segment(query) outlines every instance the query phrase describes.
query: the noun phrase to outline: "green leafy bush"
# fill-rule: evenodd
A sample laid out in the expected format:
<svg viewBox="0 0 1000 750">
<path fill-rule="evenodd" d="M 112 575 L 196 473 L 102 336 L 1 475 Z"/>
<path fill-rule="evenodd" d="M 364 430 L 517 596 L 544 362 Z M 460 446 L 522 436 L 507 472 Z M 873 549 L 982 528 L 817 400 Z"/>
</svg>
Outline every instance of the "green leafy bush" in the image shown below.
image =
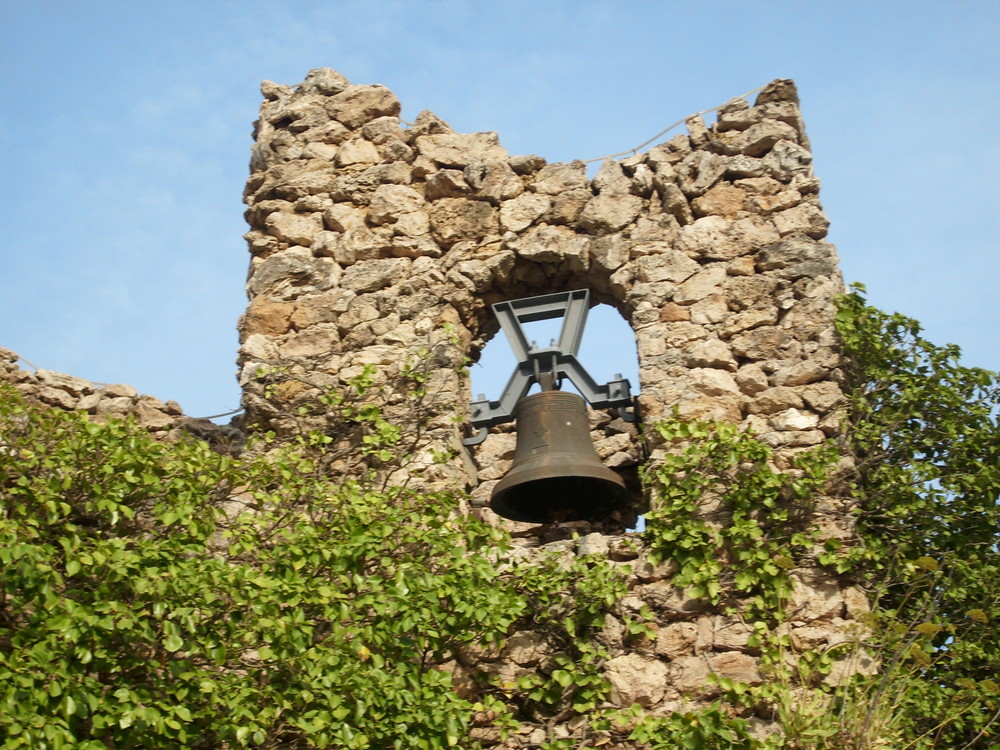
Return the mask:
<svg viewBox="0 0 1000 750">
<path fill-rule="evenodd" d="M 842 341 L 848 385 L 848 441 L 857 466 L 851 478 L 860 503 L 859 526 L 866 548 L 863 575 L 876 607 L 871 621 L 882 656 L 883 674 L 861 692 L 867 704 L 856 733 L 871 732 L 881 723 L 912 748 L 995 748 L 1000 726 L 1000 640 L 995 633 L 1000 611 L 1000 381 L 996 372 L 961 366 L 956 346 L 937 346 L 921 337 L 919 323 L 902 315 L 885 313 L 868 305 L 860 285 L 840 301 L 837 325 Z"/>
<path fill-rule="evenodd" d="M 90 423 L 84 416 L 26 405 L 10 388 L 1 390 L 0 405 L 0 746 L 12 748 L 240 747 L 439 748 L 460 743 L 474 714 L 492 714 L 501 725 L 511 721 L 500 687 L 481 682 L 477 695 L 458 697 L 449 674 L 441 668 L 459 649 L 500 643 L 514 626 L 561 628 L 569 644 L 612 604 L 622 584 L 599 576 L 579 581 L 588 565 L 571 570 L 496 566 L 507 541 L 503 533 L 458 513 L 457 497 L 373 486 L 322 475 L 323 439 L 304 440 L 313 447 L 274 447 L 267 456 L 236 461 L 195 442 L 159 444 L 129 422 Z M 545 702 L 594 700 L 603 682 L 572 664 L 549 678 L 560 689 Z"/>
<path fill-rule="evenodd" d="M 867 586 L 874 607 L 865 648 L 877 656 L 880 672 L 836 688 L 814 688 L 830 660 L 820 653 L 799 661 L 798 675 L 774 668 L 770 683 L 757 688 L 719 680 L 727 700 L 702 711 L 654 717 L 634 709 L 608 713 L 601 708 L 608 687 L 600 671 L 608 654 L 595 635 L 626 589 L 621 570 L 603 560 L 547 558 L 520 565 L 502 562 L 509 541 L 502 533 L 459 513 L 460 499 L 450 493 L 419 493 L 385 483 L 386 470 L 407 464 L 410 437 L 363 397 L 378 386 L 368 371 L 345 393 L 324 393 L 316 403 L 297 403 L 288 422 L 333 413 L 343 429 L 324 433 L 309 430 L 238 459 L 216 454 L 199 442 L 157 443 L 129 422 L 92 423 L 85 416 L 28 405 L 11 388 L 0 388 L 0 746 L 7 748 L 161 748 L 194 747 L 473 748 L 470 726 L 516 727 L 518 720 L 557 722 L 582 713 L 590 718 L 586 733 L 646 748 L 869 750 L 886 747 L 983 749 L 996 746 L 1000 652 L 995 626 L 1000 615 L 998 385 L 996 374 L 959 366 L 956 349 L 928 344 L 913 321 L 873 310 L 857 291 L 842 300 L 839 319 L 847 376 L 847 444 L 803 454 L 795 465 L 778 472 L 768 449 L 733 428 L 668 421 L 654 428 L 679 449 L 646 475 L 659 500 L 645 535 L 655 557 L 677 562 L 675 582 L 722 608 L 738 597 L 762 617 L 754 643 L 765 652 L 761 664 L 781 665 L 783 642 L 769 636 L 788 593 L 792 566 L 822 564 Z M 466 669 L 460 693 L 447 669 L 457 655 L 497 646 L 518 629 L 542 633 L 555 651 L 536 671 L 504 684 Z M 854 493 L 861 544 L 849 549 L 823 545 L 810 528 L 810 516 L 831 482 Z M 745 714 L 770 708 L 785 732 L 765 740 L 752 737 Z M 330 469 L 347 460 L 360 469 L 353 481 Z M 832 473 L 845 451 L 855 460 L 848 475 Z M 426 371 L 418 368 L 407 375 L 421 398 Z M 626 624 L 633 637 L 649 635 L 641 621 Z M 575 739 L 551 740 L 550 747 L 572 747 Z M 274 389 L 284 388 L 280 373 L 270 373 Z"/>
</svg>

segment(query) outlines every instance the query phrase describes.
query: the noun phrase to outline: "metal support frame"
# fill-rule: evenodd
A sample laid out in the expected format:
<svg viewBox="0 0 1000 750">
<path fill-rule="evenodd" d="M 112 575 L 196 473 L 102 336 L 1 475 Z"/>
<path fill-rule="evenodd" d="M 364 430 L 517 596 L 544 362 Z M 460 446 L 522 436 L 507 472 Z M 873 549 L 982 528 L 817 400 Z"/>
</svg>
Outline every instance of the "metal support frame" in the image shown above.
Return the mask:
<svg viewBox="0 0 1000 750">
<path fill-rule="evenodd" d="M 527 394 L 531 386 L 537 383 L 545 390 L 557 390 L 564 378 L 569 378 L 589 404 L 597 409 L 618 408 L 621 416 L 628 421 L 635 421 L 634 413 L 624 409 L 633 404 L 629 381 L 616 373 L 616 379 L 599 386 L 578 360 L 577 356 L 589 308 L 589 290 L 583 289 L 497 303 L 492 306 L 495 315 L 518 360 L 517 365 L 498 401 L 487 400 L 481 393 L 471 406 L 471 423 L 476 432 L 462 441 L 468 447 L 484 441 L 489 428 L 512 420 L 516 403 Z M 551 319 L 563 317 L 559 338 L 553 347 L 540 348 L 529 344 L 521 325 L 525 323 Z"/>
</svg>

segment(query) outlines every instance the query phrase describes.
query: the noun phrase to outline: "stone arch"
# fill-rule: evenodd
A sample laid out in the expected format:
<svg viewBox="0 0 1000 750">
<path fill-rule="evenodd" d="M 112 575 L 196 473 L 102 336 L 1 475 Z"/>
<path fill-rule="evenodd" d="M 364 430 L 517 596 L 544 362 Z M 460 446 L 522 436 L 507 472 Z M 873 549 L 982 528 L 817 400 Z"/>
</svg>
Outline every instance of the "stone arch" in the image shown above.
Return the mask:
<svg viewBox="0 0 1000 750">
<path fill-rule="evenodd" d="M 490 306 L 498 302 L 559 292 L 587 289 L 590 294 L 591 309 L 604 304 L 615 310 L 634 331 L 622 294 L 613 294 L 609 288 L 610 274 L 601 269 L 574 269 L 564 260 L 534 260 L 520 251 L 522 244 L 520 237 L 517 243 L 512 242 L 505 250 L 511 254 L 510 266 L 502 269 L 495 276 L 492 284 L 480 292 L 480 302 L 469 325 L 471 340 L 468 355 L 476 362 L 485 344 L 498 334 L 499 327 Z M 584 255 L 589 253 L 590 236 L 565 233 L 564 238 L 577 245 L 577 250 Z"/>
<path fill-rule="evenodd" d="M 607 257 L 617 250 L 619 260 L 624 260 L 625 252 L 621 238 L 608 238 L 592 234 L 593 227 L 576 221 L 542 214 L 540 218 L 561 221 L 550 224 L 543 220 L 509 231 L 491 247 L 489 261 L 471 258 L 461 270 L 484 277 L 479 264 L 492 266 L 489 280 L 476 288 L 477 295 L 467 322 L 469 345 L 465 353 L 474 362 L 487 343 L 498 335 L 499 327 L 490 306 L 497 302 L 577 289 L 589 289 L 592 306 L 603 304 L 615 309 L 635 335 L 630 309 L 626 303 L 626 287 L 611 280 L 615 269 L 607 263 Z M 636 514 L 644 505 L 637 471 L 643 452 L 637 427 L 611 415 L 595 415 L 592 410 L 592 437 L 599 454 L 621 474 L 633 491 L 633 506 L 604 525 L 583 523 L 567 528 L 565 533 L 600 529 L 615 532 L 634 527 Z M 469 490 L 484 502 L 495 483 L 510 468 L 515 439 L 514 424 L 501 426 L 483 445 L 470 449 L 470 456 L 479 471 Z M 560 187 L 577 184 L 577 210 L 600 192 L 586 177 L 585 166 L 580 162 L 542 167 Z M 505 521 L 483 509 L 481 515 L 515 532 L 524 532 L 528 525 Z M 464 391 L 470 404 L 474 395 L 466 382 Z M 536 200 L 540 194 L 534 193 L 525 197 Z M 595 254 L 605 262 L 593 262 Z"/>
<path fill-rule="evenodd" d="M 833 247 L 821 241 L 826 231 L 793 86 L 779 81 L 763 91 L 754 106 L 737 99 L 725 106 L 710 130 L 699 117 L 688 121 L 688 133 L 622 161 L 607 160 L 591 179 L 583 163 L 549 164 L 535 156 L 509 156 L 494 133 L 460 134 L 426 111 L 408 128 L 398 120 L 399 102 L 384 86 L 353 86 L 329 71 L 319 71 L 297 88 L 266 85 L 247 194 L 252 261 L 248 287 L 252 301 L 240 324 L 243 396 L 250 420 L 279 425 L 288 408 L 311 391 L 300 384 L 269 390 L 255 378 L 260 369 L 279 369 L 318 383 L 338 383 L 370 363 L 388 376 L 422 350 L 431 350 L 440 409 L 464 409 L 468 387 L 452 369 L 495 333 L 491 302 L 583 287 L 620 312 L 636 335 L 644 419 L 658 419 L 676 406 L 684 416 L 741 423 L 774 447 L 795 449 L 816 443 L 837 430 L 830 411 L 837 395 L 832 298 L 841 287 Z M 453 445 L 457 438 L 444 427 L 425 433 L 427 441 Z M 430 474 L 457 482 L 465 468 Z"/>
</svg>

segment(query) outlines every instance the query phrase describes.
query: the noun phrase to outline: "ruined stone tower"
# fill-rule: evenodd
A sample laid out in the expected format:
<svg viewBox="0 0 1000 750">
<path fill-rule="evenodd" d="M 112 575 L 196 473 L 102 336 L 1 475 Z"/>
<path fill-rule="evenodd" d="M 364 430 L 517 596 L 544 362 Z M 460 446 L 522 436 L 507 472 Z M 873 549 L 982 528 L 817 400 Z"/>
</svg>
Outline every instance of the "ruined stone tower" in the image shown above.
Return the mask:
<svg viewBox="0 0 1000 750">
<path fill-rule="evenodd" d="M 502 429 L 471 450 L 460 442 L 471 399 L 466 366 L 498 330 L 489 305 L 500 301 L 581 288 L 618 311 L 634 332 L 639 364 L 638 426 L 595 412 L 590 423 L 599 454 L 635 486 L 635 466 L 660 462 L 669 448 L 646 426 L 669 414 L 739 425 L 775 451 L 774 462 L 783 469 L 795 454 L 837 435 L 840 398 L 834 298 L 842 289 L 834 247 L 823 241 L 828 227 L 792 82 L 774 81 L 751 103 L 737 98 L 724 105 L 710 128 L 698 116 L 687 120 L 688 133 L 621 161 L 607 160 L 591 179 L 583 163 L 549 164 L 537 156 L 510 156 L 493 133 L 457 133 L 427 110 L 411 124 L 400 122 L 400 101 L 384 86 L 353 84 L 324 68 L 294 87 L 265 82 L 246 195 L 251 261 L 248 283 L 249 305 L 240 323 L 240 377 L 248 421 L 287 435 L 308 427 L 323 429 L 325 415 L 298 410 L 329 386 L 341 387 L 364 372 L 385 388 L 381 407 L 410 437 L 405 465 L 391 470 L 415 487 L 463 491 L 482 499 L 511 465 L 514 432 Z M 748 643 L 752 625 L 712 610 L 670 583 L 670 564 L 652 565 L 639 544 L 622 544 L 630 518 L 616 518 L 603 525 L 579 526 L 579 540 L 556 540 L 561 550 L 602 554 L 632 565 L 630 606 L 648 605 L 656 614 L 656 642 L 640 652 L 626 648 L 619 623 L 609 622 L 607 641 L 612 658 L 605 666 L 613 703 L 665 711 L 711 695 L 707 674 L 759 683 L 758 654 Z M 795 569 L 789 634 L 798 649 L 821 648 L 843 639 L 848 621 L 866 608 L 863 595 L 816 566 Z M 535 667 L 542 647 L 524 632 L 484 667 L 512 675 Z M 810 519 L 822 538 L 849 539 L 853 533 L 846 507 L 831 499 Z M 505 521 L 473 503 L 469 510 L 510 529 L 529 549 L 553 540 L 553 531 Z M 419 398 L 404 385 L 421 367 Z M 635 506 L 649 502 L 637 488 Z"/>
</svg>

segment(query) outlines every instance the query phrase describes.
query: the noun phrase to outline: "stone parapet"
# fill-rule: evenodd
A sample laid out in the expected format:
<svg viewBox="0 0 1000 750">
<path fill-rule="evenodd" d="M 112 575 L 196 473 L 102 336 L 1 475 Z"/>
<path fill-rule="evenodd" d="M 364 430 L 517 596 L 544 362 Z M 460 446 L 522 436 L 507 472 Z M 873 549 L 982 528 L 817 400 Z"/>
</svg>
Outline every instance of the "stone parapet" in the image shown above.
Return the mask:
<svg viewBox="0 0 1000 750">
<path fill-rule="evenodd" d="M 171 400 L 164 402 L 152 396 L 141 394 L 130 385 L 94 383 L 78 377 L 44 369 L 30 371 L 18 367 L 19 356 L 14 352 L 0 347 L 0 383 L 12 384 L 28 400 L 61 410 L 84 412 L 96 421 L 130 418 L 159 439 L 174 440 L 185 434 L 193 435 L 210 443 L 219 450 L 237 451 L 242 442 L 242 433 L 237 424 L 224 426 L 215 424 L 207 419 L 196 419 L 185 416 L 179 404 Z"/>
</svg>

